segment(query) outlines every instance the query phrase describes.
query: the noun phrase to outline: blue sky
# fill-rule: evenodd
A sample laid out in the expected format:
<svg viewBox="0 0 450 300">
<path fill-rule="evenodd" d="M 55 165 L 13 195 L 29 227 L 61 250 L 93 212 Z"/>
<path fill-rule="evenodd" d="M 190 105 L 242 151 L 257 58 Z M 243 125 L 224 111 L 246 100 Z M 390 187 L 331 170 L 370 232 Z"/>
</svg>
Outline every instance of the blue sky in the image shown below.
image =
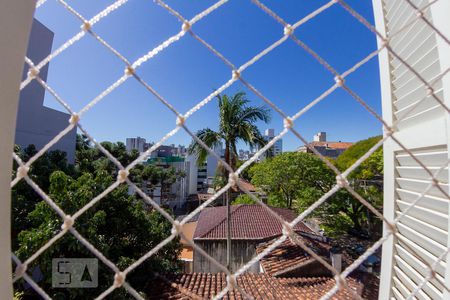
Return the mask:
<svg viewBox="0 0 450 300">
<path fill-rule="evenodd" d="M 138 74 L 183 114 L 230 78 L 231 69 L 188 34 L 139 68 Z M 334 84 L 334 76 L 290 39 L 243 72 L 242 76 L 289 115 L 294 114 Z M 175 116 L 132 77 L 127 82 L 106 97 L 83 116 L 81 123 L 97 140 L 124 141 L 126 137 L 140 136 L 156 142 L 175 126 Z M 282 36 L 283 27 L 248 0 L 232 0 L 194 25 L 193 30 L 238 67 Z M 123 74 L 124 64 L 93 38 L 87 35 L 51 62 L 47 81 L 73 109 L 79 110 Z M 149 0 L 132 0 L 94 26 L 94 31 L 132 62 L 180 30 L 180 22 L 163 8 Z M 296 36 L 308 45 L 340 72 L 345 71 L 377 48 L 374 35 L 337 4 L 295 30 Z M 310 141 L 317 131 L 326 131 L 330 140 L 355 141 L 381 133 L 381 124 L 350 96 L 345 91 L 338 89 L 296 121 L 295 128 Z M 81 22 L 55 1 L 49 0 L 37 10 L 35 17 L 55 33 L 53 50 L 79 31 Z M 381 111 L 378 65 L 376 57 L 347 78 L 346 83 L 377 112 Z M 316 0 L 298 0 L 280 1 L 262 1 L 289 23 L 293 24 L 327 2 Z M 206 127 L 217 129 L 217 101 L 213 100 L 187 120 L 187 126 L 194 131 Z M 73 0 L 67 2 L 88 19 L 115 1 L 109 0 Z M 167 0 L 168 4 L 189 19 L 216 1 L 197 1 Z M 347 2 L 373 24 L 371 1 L 352 0 Z M 263 101 L 237 81 L 225 93 L 246 92 L 253 105 L 264 105 Z M 259 124 L 259 129 L 274 128 L 279 133 L 283 127 L 282 118 L 273 110 L 271 124 Z M 283 140 L 285 150 L 293 150 L 303 144 L 290 132 Z M 180 131 L 166 143 L 189 144 L 190 138 L 184 131 Z M 50 95 L 46 95 L 45 105 L 62 110 L 61 106 Z"/>
</svg>

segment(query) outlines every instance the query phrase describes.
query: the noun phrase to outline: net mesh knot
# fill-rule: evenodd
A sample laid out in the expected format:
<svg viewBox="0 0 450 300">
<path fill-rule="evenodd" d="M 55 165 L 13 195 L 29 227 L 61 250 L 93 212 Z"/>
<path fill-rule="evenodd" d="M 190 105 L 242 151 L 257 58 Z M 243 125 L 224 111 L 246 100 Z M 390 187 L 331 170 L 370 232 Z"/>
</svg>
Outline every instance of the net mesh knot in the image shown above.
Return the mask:
<svg viewBox="0 0 450 300">
<path fill-rule="evenodd" d="M 337 77 L 336 75 L 334 79 L 338 87 L 342 87 L 343 86 L 345 81 L 344 78 L 338 75 Z"/>
<path fill-rule="evenodd" d="M 391 126 L 386 126 L 388 127 L 384 127 L 383 130 L 386 136 L 391 136 L 395 133 L 396 129 L 395 127 Z"/>
<path fill-rule="evenodd" d="M 340 290 L 341 290 L 345 289 L 347 285 L 346 286 L 346 282 L 345 278 L 342 277 L 341 274 L 336 274 L 334 277 L 336 284 L 337 288 Z"/>
<path fill-rule="evenodd" d="M 18 278 L 22 277 L 25 273 L 27 269 L 27 264 L 23 264 L 21 263 L 17 265 L 15 271 L 15 276 Z"/>
<path fill-rule="evenodd" d="M 24 165 L 23 165 L 19 167 L 17 171 L 17 178 L 22 179 L 20 178 L 24 178 L 27 175 L 29 171 L 29 167 L 28 167 Z"/>
<path fill-rule="evenodd" d="M 121 183 L 125 182 L 129 174 L 129 172 L 127 170 L 123 169 L 119 171 L 117 177 L 117 181 L 118 179 L 119 183 Z"/>
<path fill-rule="evenodd" d="M 177 235 L 181 233 L 182 231 L 182 226 L 179 221 L 175 220 L 173 223 L 173 228 L 172 226 L 171 233 L 172 235 L 177 234 Z"/>
<path fill-rule="evenodd" d="M 282 225 L 282 232 L 283 236 L 289 237 L 293 237 L 294 236 L 294 232 L 292 228 L 289 223 L 285 222 Z"/>
<path fill-rule="evenodd" d="M 344 176 L 340 175 L 339 175 L 337 176 L 336 177 L 336 182 L 339 187 L 344 188 L 342 187 L 347 187 L 349 185 L 348 181 Z"/>
<path fill-rule="evenodd" d="M 294 30 L 290 24 L 289 24 L 285 26 L 283 30 L 284 35 L 292 35 L 294 31 Z"/>
<path fill-rule="evenodd" d="M 81 26 L 81 29 L 86 32 L 87 31 L 89 31 L 90 30 L 92 26 L 90 22 L 89 21 L 85 21 Z"/>
<path fill-rule="evenodd" d="M 74 219 L 74 218 L 69 215 L 68 215 L 64 217 L 64 221 L 61 227 L 63 231 L 64 230 L 69 230 L 73 225 L 75 220 Z"/>
<path fill-rule="evenodd" d="M 125 72 L 125 75 L 129 76 L 133 76 L 135 73 L 135 69 L 131 66 L 127 66 L 125 69 L 124 74 Z"/>
<path fill-rule="evenodd" d="M 27 76 L 31 78 L 36 78 L 39 74 L 39 69 L 33 66 L 34 67 L 30 67 L 30 69 L 28 71 Z"/>
<path fill-rule="evenodd" d="M 182 25 L 182 31 L 186 32 L 190 30 L 192 25 L 191 24 L 189 21 L 184 21 Z"/>
<path fill-rule="evenodd" d="M 125 281 L 126 275 L 122 272 L 117 272 L 114 277 L 114 282 L 113 284 L 115 288 L 121 287 Z"/>
<path fill-rule="evenodd" d="M 292 128 L 294 124 L 292 119 L 289 117 L 285 118 L 284 118 L 283 122 L 284 128 L 289 129 L 291 129 Z"/>
<path fill-rule="evenodd" d="M 234 80 L 238 80 L 240 77 L 240 72 L 237 70 L 233 70 L 232 73 L 232 79 Z"/>
<path fill-rule="evenodd" d="M 186 118 L 186 117 L 182 115 L 178 115 L 177 119 L 176 120 L 176 125 L 180 127 L 184 125 Z"/>
<path fill-rule="evenodd" d="M 235 173 L 233 172 L 229 174 L 229 181 L 228 179 L 229 184 L 233 187 L 236 186 L 239 179 L 238 175 Z"/>
<path fill-rule="evenodd" d="M 230 291 L 234 290 L 237 286 L 236 276 L 232 274 L 231 274 L 227 276 L 227 284 L 229 288 Z"/>
<path fill-rule="evenodd" d="M 73 113 L 69 119 L 69 123 L 73 125 L 75 125 L 79 122 L 80 118 L 80 116 L 78 114 L 74 113 Z"/>
</svg>

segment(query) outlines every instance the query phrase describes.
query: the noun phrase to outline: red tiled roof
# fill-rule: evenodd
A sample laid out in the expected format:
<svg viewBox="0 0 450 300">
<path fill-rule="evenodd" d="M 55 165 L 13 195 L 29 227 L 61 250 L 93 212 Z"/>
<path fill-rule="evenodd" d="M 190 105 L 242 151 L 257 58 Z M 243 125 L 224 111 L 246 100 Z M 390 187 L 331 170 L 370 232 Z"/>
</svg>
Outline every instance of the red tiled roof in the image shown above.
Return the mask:
<svg viewBox="0 0 450 300">
<path fill-rule="evenodd" d="M 247 295 L 256 299 L 277 299 L 284 300 L 305 299 L 312 300 L 319 299 L 335 285 L 334 279 L 329 277 L 297 278 L 275 278 L 265 274 L 259 274 L 245 273 L 237 278 L 237 284 Z M 227 286 L 226 274 L 220 273 L 216 274 L 196 273 L 161 276 L 149 283 L 146 293 L 150 299 L 211 299 Z M 334 295 L 331 299 L 352 299 L 352 292 L 346 289 L 342 289 Z M 237 288 L 225 295 L 223 299 L 232 300 L 245 299 Z M 348 282 L 349 288 L 356 292 L 361 285 L 354 279 L 349 277 Z"/>
<path fill-rule="evenodd" d="M 321 141 L 323 142 L 318 141 L 314 141 L 309 143 L 310 146 L 314 146 L 325 147 L 333 149 L 346 149 L 353 145 L 353 143 L 351 142 L 335 142 Z"/>
<path fill-rule="evenodd" d="M 253 239 L 262 240 L 282 235 L 282 227 L 281 222 L 263 207 L 259 205 L 249 205 L 244 204 L 240 205 L 235 205 L 231 206 L 231 239 Z M 226 206 L 215 207 L 205 208 L 200 214 L 196 230 L 194 234 L 194 239 L 226 239 Z M 297 216 L 294 211 L 287 209 L 270 207 L 270 208 L 285 220 L 289 222 L 293 220 Z M 295 231 L 300 231 L 312 233 L 312 230 L 302 222 L 299 222 L 294 228 Z"/>
<path fill-rule="evenodd" d="M 246 180 L 241 178 L 239 178 L 239 187 L 237 186 L 233 186 L 232 189 L 234 191 L 241 191 L 240 187 L 242 187 L 246 189 L 246 190 L 250 192 L 254 192 L 256 191 L 256 187 L 253 184 Z"/>
<path fill-rule="evenodd" d="M 264 257 L 261 260 L 261 264 L 265 272 L 272 276 L 280 276 L 302 267 L 315 261 L 317 261 L 311 256 L 301 247 L 293 242 L 289 239 L 286 240 Z M 314 239 L 301 236 L 297 237 L 310 249 L 320 256 L 327 260 L 331 246 L 326 243 L 314 240 Z M 257 253 L 259 254 L 275 241 L 273 240 L 268 242 L 258 245 L 256 249 Z"/>
</svg>

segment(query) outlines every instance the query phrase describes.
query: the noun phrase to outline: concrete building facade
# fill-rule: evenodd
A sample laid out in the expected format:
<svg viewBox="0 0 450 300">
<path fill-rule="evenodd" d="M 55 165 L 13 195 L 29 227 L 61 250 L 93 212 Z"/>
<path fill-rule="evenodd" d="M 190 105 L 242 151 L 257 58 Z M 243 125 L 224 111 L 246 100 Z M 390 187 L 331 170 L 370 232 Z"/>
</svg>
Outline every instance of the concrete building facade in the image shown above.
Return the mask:
<svg viewBox="0 0 450 300">
<path fill-rule="evenodd" d="M 139 137 L 133 138 L 126 138 L 126 150 L 130 152 L 130 151 L 135 150 L 139 151 L 140 153 L 146 151 L 148 147 L 148 145 L 145 138 L 142 138 L 138 136 Z"/>
<path fill-rule="evenodd" d="M 283 143 L 282 139 L 278 139 L 280 140 L 277 140 L 271 149 L 273 156 L 275 156 L 281 154 L 283 151 Z M 275 136 L 275 130 L 273 129 L 266 129 L 264 136 L 267 142 L 268 141 L 272 140 Z"/>
<path fill-rule="evenodd" d="M 45 89 L 36 80 L 32 80 L 20 93 L 15 136 L 15 143 L 23 148 L 33 144 L 39 150 L 69 125 L 70 114 L 66 113 L 44 106 Z M 41 61 L 51 53 L 54 33 L 38 21 L 33 19 L 27 52 L 27 56 L 36 64 Z M 65 152 L 69 163 L 74 163 L 75 157 L 76 129 L 73 129 L 58 141 L 50 150 L 59 150 Z M 39 77 L 46 82 L 49 68 L 49 63 L 39 71 Z M 26 78 L 29 67 L 25 64 L 22 79 Z"/>
<path fill-rule="evenodd" d="M 186 156 L 186 160 L 190 162 L 190 168 L 189 177 L 190 175 L 189 184 L 189 194 L 196 194 L 201 191 L 204 191 L 215 176 L 218 165 L 218 159 L 212 155 L 208 155 L 206 159 L 205 163 L 199 166 L 196 155 L 190 154 Z M 219 146 L 215 147 L 214 151 L 218 156 L 223 157 L 223 146 Z"/>
</svg>

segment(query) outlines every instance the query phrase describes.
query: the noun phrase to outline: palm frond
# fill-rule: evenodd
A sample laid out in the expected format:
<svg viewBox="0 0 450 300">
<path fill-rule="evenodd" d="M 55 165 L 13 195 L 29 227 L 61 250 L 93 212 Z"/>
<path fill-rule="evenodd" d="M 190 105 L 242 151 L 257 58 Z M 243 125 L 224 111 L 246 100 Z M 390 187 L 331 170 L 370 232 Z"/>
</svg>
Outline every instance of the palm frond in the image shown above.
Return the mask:
<svg viewBox="0 0 450 300">
<path fill-rule="evenodd" d="M 253 106 L 249 106 L 251 107 L 246 107 L 244 108 L 239 116 L 238 123 L 243 122 L 248 122 L 252 123 L 260 120 L 266 123 L 270 122 L 271 118 L 270 113 L 270 109 L 264 106 L 255 107 Z"/>
<path fill-rule="evenodd" d="M 212 149 L 213 149 L 221 144 L 222 137 L 221 134 L 208 128 L 206 128 L 201 130 L 197 131 L 196 136 L 201 141 L 207 146 Z M 200 165 L 205 162 L 206 158 L 209 153 L 202 145 L 195 140 L 193 140 L 188 148 L 188 153 L 196 155 L 199 166 Z"/>
<path fill-rule="evenodd" d="M 261 133 L 256 126 L 256 125 L 246 122 L 245 123 L 241 123 L 243 124 L 237 128 L 236 136 L 241 140 L 247 144 L 252 146 L 256 146 L 256 145 L 261 147 L 265 145 L 267 143 L 265 139 L 262 135 Z"/>
</svg>

